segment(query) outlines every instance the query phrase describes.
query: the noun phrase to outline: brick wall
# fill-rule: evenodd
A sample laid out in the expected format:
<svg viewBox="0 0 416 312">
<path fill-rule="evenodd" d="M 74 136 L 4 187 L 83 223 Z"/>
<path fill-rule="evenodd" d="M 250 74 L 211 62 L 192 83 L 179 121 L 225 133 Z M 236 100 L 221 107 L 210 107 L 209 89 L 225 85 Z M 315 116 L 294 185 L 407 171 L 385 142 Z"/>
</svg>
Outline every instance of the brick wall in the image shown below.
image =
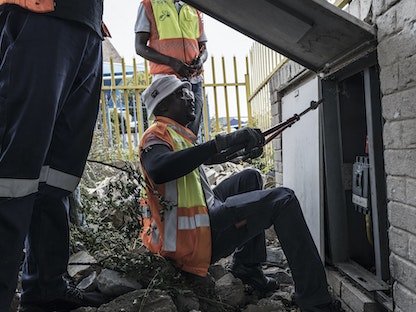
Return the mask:
<svg viewBox="0 0 416 312">
<path fill-rule="evenodd" d="M 394 281 L 393 288 L 393 294 L 395 305 L 395 311 L 414 312 L 416 308 L 416 0 L 373 0 L 372 7 L 372 17 L 378 27 L 378 54 L 379 58 L 383 116 L 385 120 L 383 137 L 385 148 L 385 164 L 387 177 L 388 209 L 390 226 L 389 233 L 389 242 L 391 250 L 390 263 L 391 274 Z"/>
<path fill-rule="evenodd" d="M 416 312 L 416 306 L 416 0 L 353 0 L 347 10 L 351 14 L 371 24 L 376 24 L 378 41 L 378 58 L 380 69 L 380 79 L 382 98 L 382 110 L 385 121 L 383 137 L 385 149 L 384 155 L 385 159 L 386 181 L 388 195 L 389 237 L 389 243 L 391 251 L 390 260 L 390 269 L 393 282 L 393 295 L 395 312 Z M 295 63 L 289 62 L 270 80 L 273 118 L 273 124 L 281 121 L 281 100 L 279 91 L 287 86 L 297 76 L 302 74 L 304 69 Z M 280 181 L 282 175 L 281 148 L 281 141 L 274 144 L 277 180 Z"/>
</svg>

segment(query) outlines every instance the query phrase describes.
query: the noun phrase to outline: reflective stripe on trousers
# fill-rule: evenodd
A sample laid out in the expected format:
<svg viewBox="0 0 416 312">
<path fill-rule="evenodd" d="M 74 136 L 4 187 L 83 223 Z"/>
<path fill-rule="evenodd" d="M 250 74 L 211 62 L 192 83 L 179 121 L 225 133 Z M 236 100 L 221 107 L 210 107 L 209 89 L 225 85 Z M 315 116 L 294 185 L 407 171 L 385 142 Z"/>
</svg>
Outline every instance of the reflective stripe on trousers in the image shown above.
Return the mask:
<svg viewBox="0 0 416 312">
<path fill-rule="evenodd" d="M 45 183 L 45 184 L 71 192 L 73 192 L 77 186 L 81 178 L 53 169 L 48 166 L 44 166 L 41 171 L 39 179 L 22 179 L 4 178 L 0 178 L 0 198 L 3 197 L 12 198 L 23 197 L 34 193 L 38 191 L 38 187 L 39 183 Z"/>
</svg>

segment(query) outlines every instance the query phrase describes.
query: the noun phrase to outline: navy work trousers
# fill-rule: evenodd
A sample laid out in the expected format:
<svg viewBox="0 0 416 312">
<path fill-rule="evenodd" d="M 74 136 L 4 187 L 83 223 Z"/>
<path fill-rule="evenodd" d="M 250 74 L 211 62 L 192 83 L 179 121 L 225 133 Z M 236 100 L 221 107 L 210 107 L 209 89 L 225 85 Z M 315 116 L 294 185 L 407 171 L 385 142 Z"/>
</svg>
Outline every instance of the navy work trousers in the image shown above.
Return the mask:
<svg viewBox="0 0 416 312">
<path fill-rule="evenodd" d="M 68 196 L 76 187 L 82 174 L 90 147 L 97 114 L 102 76 L 102 42 L 100 36 L 89 28 L 81 24 L 9 7 L 1 6 L 0 11 L 0 312 L 8 311 L 8 307 L 15 292 L 17 277 L 22 258 L 24 242 L 26 237 L 26 256 L 23 269 L 23 288 L 22 301 L 44 300 L 63 290 L 66 285 L 61 275 L 66 273 L 69 254 L 68 215 Z"/>
<path fill-rule="evenodd" d="M 325 271 L 317 250 L 302 213 L 300 205 L 293 191 L 286 188 L 275 188 L 262 190 L 262 178 L 258 171 L 251 169 L 247 169 L 229 178 L 218 185 L 214 190 L 216 201 L 214 208 L 210 209 L 210 216 L 212 236 L 212 263 L 233 253 L 233 262 L 244 264 L 252 264 L 264 262 L 266 258 L 265 236 L 264 231 L 271 226 L 273 226 L 289 264 L 295 284 L 295 298 L 298 305 L 304 310 L 314 306 L 331 302 L 328 289 Z"/>
</svg>

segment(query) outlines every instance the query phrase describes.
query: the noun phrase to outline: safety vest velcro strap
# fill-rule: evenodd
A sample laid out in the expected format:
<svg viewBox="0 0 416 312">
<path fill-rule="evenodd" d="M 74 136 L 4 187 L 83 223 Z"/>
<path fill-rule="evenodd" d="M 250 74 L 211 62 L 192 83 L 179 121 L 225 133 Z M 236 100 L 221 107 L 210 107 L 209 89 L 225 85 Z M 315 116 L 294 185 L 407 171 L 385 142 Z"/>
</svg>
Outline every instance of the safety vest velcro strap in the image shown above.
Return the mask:
<svg viewBox="0 0 416 312">
<path fill-rule="evenodd" d="M 181 230 L 190 230 L 195 229 L 198 227 L 208 227 L 210 226 L 209 217 L 207 214 L 198 214 L 198 215 L 187 217 L 189 216 L 179 216 L 178 219 L 178 229 Z"/>
<path fill-rule="evenodd" d="M 38 191 L 38 187 L 39 181 L 38 179 L 20 179 L 4 178 L 0 178 L 0 197 L 7 197 L 14 198 L 23 197 L 34 193 Z"/>
<path fill-rule="evenodd" d="M 41 170 L 39 182 L 43 182 L 48 185 L 68 191 L 73 192 L 76 188 L 80 180 L 80 178 L 49 167 L 50 166 L 43 166 Z"/>
</svg>

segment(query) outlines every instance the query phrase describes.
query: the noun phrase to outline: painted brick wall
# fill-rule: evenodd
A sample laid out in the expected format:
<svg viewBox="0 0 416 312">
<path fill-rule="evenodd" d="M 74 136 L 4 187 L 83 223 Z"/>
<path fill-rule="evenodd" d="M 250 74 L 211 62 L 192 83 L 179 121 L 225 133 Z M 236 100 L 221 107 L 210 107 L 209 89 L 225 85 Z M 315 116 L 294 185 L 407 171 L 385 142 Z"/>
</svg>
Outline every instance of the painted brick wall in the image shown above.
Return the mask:
<svg viewBox="0 0 416 312">
<path fill-rule="evenodd" d="M 378 57 L 380 68 L 380 78 L 382 98 L 382 110 L 385 121 L 383 137 L 385 149 L 385 160 L 386 180 L 388 196 L 388 212 L 390 225 L 389 232 L 389 242 L 391 251 L 390 260 L 390 270 L 393 281 L 393 298 L 396 312 L 416 312 L 416 306 L 416 0 L 353 0 L 347 9 L 349 13 L 369 23 L 377 25 L 378 49 Z M 294 77 L 302 73 L 303 67 L 289 61 L 272 79 L 270 85 L 274 123 L 280 119 L 280 100 L 277 89 L 286 87 Z M 276 157 L 277 178 L 281 177 L 282 169 L 281 158 Z M 275 155 L 281 153 L 281 144 L 275 143 Z"/>
<path fill-rule="evenodd" d="M 270 88 L 271 109 L 272 119 L 272 124 L 274 125 L 282 122 L 281 101 L 281 91 L 287 87 L 292 82 L 307 72 L 307 70 L 302 66 L 292 61 L 288 61 L 287 63 L 283 65 L 281 69 L 272 77 L 269 84 Z M 273 144 L 275 168 L 275 177 L 277 185 L 282 186 L 283 184 L 283 173 L 282 150 L 282 145 L 281 134 L 275 139 L 273 140 Z"/>
</svg>

